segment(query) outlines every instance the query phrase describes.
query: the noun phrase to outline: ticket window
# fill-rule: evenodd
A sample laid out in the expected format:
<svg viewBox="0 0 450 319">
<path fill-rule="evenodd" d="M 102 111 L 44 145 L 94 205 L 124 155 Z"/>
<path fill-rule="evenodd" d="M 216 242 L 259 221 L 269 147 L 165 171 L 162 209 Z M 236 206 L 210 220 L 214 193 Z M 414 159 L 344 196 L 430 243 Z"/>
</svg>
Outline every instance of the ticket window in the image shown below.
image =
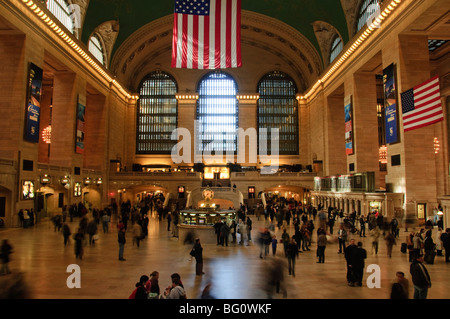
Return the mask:
<svg viewBox="0 0 450 319">
<path fill-rule="evenodd" d="M 225 180 L 230 178 L 230 169 L 227 167 L 205 167 L 204 172 L 204 178 L 208 180 L 212 180 L 216 179 Z"/>
</svg>

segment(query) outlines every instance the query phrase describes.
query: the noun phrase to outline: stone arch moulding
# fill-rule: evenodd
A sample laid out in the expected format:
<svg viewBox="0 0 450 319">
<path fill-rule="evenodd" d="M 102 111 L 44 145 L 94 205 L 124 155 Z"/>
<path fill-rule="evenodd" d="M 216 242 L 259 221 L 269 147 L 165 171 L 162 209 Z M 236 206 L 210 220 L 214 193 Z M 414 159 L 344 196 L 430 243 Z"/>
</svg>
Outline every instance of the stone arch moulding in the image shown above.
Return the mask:
<svg viewBox="0 0 450 319">
<path fill-rule="evenodd" d="M 282 22 L 267 16 L 243 10 L 242 15 L 241 30 L 242 45 L 254 47 L 276 55 L 291 72 L 289 72 L 295 79 L 300 89 L 305 89 L 314 84 L 323 69 L 323 64 L 321 56 L 307 38 L 288 25 Z M 146 73 L 155 67 L 153 63 L 162 63 L 162 68 L 170 68 L 170 63 L 172 40 L 173 15 L 168 15 L 143 26 L 122 43 L 113 56 L 110 65 L 110 70 L 130 91 L 136 87 L 135 83 L 140 77 L 137 73 Z M 149 68 L 143 72 L 143 67 Z"/>
<path fill-rule="evenodd" d="M 118 35 L 120 26 L 118 21 L 114 20 L 110 20 L 103 23 L 96 28 L 90 36 L 89 38 L 95 34 L 99 36 L 101 42 L 104 50 L 105 65 L 108 69 L 110 64 L 112 51 Z"/>
<path fill-rule="evenodd" d="M 356 32 L 356 27 L 358 16 L 358 12 L 363 0 L 341 0 L 341 4 L 346 18 L 349 35 L 350 40 L 355 34 Z"/>
<path fill-rule="evenodd" d="M 336 35 L 340 37 L 343 42 L 343 39 L 339 32 L 335 27 L 328 23 L 323 21 L 315 21 L 313 24 L 314 32 L 319 43 L 322 53 L 325 68 L 330 64 L 331 47 L 336 36 Z"/>
</svg>

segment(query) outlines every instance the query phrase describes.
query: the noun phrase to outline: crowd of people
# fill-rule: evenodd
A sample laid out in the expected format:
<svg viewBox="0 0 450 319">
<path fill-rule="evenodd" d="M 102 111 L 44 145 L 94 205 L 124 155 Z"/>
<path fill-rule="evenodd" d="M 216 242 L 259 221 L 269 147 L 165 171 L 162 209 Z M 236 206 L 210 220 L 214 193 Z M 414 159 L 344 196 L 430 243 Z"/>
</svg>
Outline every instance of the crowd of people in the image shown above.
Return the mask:
<svg viewBox="0 0 450 319">
<path fill-rule="evenodd" d="M 283 280 L 279 258 L 269 258 L 281 256 L 285 259 L 289 276 L 296 277 L 296 263 L 302 253 L 314 252 L 317 264 L 325 264 L 326 247 L 334 243 L 338 254 L 343 254 L 347 269 L 346 278 L 348 285 L 352 287 L 362 287 L 365 262 L 370 252 L 373 256 L 378 254 L 380 240 L 384 239 L 388 257 L 392 257 L 393 248 L 400 240 L 399 224 L 396 218 L 388 219 L 375 210 L 364 217 L 353 212 L 345 216 L 342 210 L 334 208 L 315 207 L 292 201 L 282 201 L 268 202 L 266 207 L 260 204 L 250 211 L 246 205 L 241 205 L 237 211 L 237 219 L 228 223 L 224 220 L 217 222 L 214 226 L 218 246 L 239 245 L 252 245 L 253 219 L 264 219 L 264 227 L 258 230 L 259 257 L 271 261 L 272 276 L 278 278 L 272 282 L 276 291 L 280 293 L 280 284 Z M 95 245 L 100 229 L 105 234 L 117 228 L 118 260 L 125 261 L 124 254 L 127 234 L 131 235 L 133 244 L 140 248 L 140 242 L 148 237 L 149 217 L 167 221 L 167 230 L 172 232 L 173 237 L 177 237 L 178 207 L 164 208 L 164 198 L 154 198 L 150 200 L 145 199 L 133 206 L 129 201 L 121 203 L 120 208 L 107 207 L 101 210 L 86 207 L 81 203 L 67 207 L 63 207 L 62 211 L 51 218 L 55 232 L 61 232 L 64 239 L 64 246 L 69 246 L 72 238 L 75 244 L 74 249 L 76 259 L 83 259 L 85 245 Z M 428 290 L 431 286 L 431 280 L 425 264 L 433 264 L 436 256 L 445 256 L 445 262 L 450 262 L 450 229 L 443 230 L 439 223 L 427 223 L 424 227 L 410 232 L 402 243 L 401 250 L 405 255 L 409 251 L 410 273 L 414 289 L 414 299 L 426 298 Z M 150 274 L 141 276 L 130 298 L 141 299 L 172 299 L 187 298 L 180 276 L 175 273 L 171 278 L 171 285 L 160 292 L 158 281 L 159 274 L 156 270 Z M 391 299 L 409 299 L 409 282 L 404 272 L 398 270 L 391 292 Z M 195 274 L 200 276 L 204 274 L 203 267 L 203 248 L 198 237 L 192 240 L 191 256 L 196 260 Z M 11 244 L 5 240 L 1 248 L 2 274 L 9 274 L 9 256 L 13 251 Z M 73 222 L 75 217 L 79 218 L 78 226 L 73 235 L 68 222 Z M 202 297 L 212 298 L 210 284 L 205 287 Z M 363 246 L 363 237 L 369 237 L 370 249 L 369 253 Z M 113 216 L 117 210 L 117 225 L 112 225 Z M 30 227 L 31 223 L 24 217 L 23 227 Z M 286 288 L 281 290 L 286 297 Z"/>
</svg>

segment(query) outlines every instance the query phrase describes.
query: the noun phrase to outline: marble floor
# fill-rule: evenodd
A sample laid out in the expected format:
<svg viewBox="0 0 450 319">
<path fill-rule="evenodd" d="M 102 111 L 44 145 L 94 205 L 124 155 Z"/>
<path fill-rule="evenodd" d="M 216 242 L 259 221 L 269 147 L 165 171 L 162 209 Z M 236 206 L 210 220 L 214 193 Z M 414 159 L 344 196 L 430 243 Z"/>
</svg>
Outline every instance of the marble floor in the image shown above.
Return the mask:
<svg viewBox="0 0 450 319">
<path fill-rule="evenodd" d="M 151 217 L 149 228 L 149 237 L 141 243 L 140 247 L 133 245 L 130 230 L 127 234 L 127 242 L 124 255 L 127 261 L 119 261 L 116 225 L 113 219 L 109 233 L 104 234 L 99 226 L 99 240 L 92 246 L 86 245 L 83 260 L 75 259 L 73 240 L 68 247 L 64 247 L 62 233 L 54 231 L 52 222 L 44 221 L 29 229 L 0 229 L 0 240 L 8 239 L 14 248 L 14 252 L 11 256 L 10 268 L 13 274 L 0 277 L 0 287 L 4 287 L 20 273 L 25 279 L 24 283 L 30 299 L 127 299 L 141 275 L 148 275 L 155 270 L 160 272 L 159 284 L 162 289 L 170 284 L 170 275 L 176 272 L 180 274 L 189 299 L 198 299 L 207 283 L 212 283 L 212 294 L 219 299 L 266 299 L 267 295 L 264 289 L 268 281 L 267 270 L 274 260 L 272 256 L 260 260 L 258 244 L 242 245 L 231 244 L 227 247 L 203 243 L 204 251 L 204 276 L 195 276 L 195 261 L 190 259 L 189 251 L 192 245 L 183 245 L 167 231 L 167 223 Z M 346 280 L 346 266 L 344 256 L 337 253 L 338 249 L 337 244 L 329 244 L 326 249 L 326 260 L 324 264 L 316 264 L 316 244 L 314 235 L 311 250 L 300 254 L 296 264 L 296 277 L 289 276 L 285 268 L 285 284 L 288 299 L 388 299 L 392 282 L 395 278 L 396 271 L 403 271 L 410 282 L 410 297 L 413 293 L 409 269 L 408 257 L 400 252 L 400 244 L 408 234 L 402 229 L 399 240 L 394 248 L 392 258 L 387 257 L 385 244 L 381 241 L 378 255 L 371 254 L 370 237 L 363 238 L 355 237 L 357 241 L 362 240 L 369 254 L 365 265 L 377 264 L 381 270 L 381 288 L 368 288 L 365 281 L 362 287 L 348 287 Z M 450 264 L 444 263 L 444 257 L 437 257 L 434 265 L 426 265 L 431 277 L 432 285 L 428 295 L 428 299 L 450 299 Z M 67 288 L 67 279 L 71 274 L 66 271 L 70 264 L 79 264 L 81 271 L 81 288 Z M 265 221 L 254 218 L 253 239 L 258 239 L 258 230 L 265 225 Z M 78 218 L 69 224 L 73 233 L 78 226 Z M 279 244 L 277 256 L 284 262 L 283 249 Z M 283 299 L 283 294 L 274 294 L 273 299 Z M 277 229 L 277 237 L 281 239 L 281 231 Z M 294 233 L 291 225 L 287 233 Z M 370 273 L 365 273 L 364 282 Z"/>
</svg>

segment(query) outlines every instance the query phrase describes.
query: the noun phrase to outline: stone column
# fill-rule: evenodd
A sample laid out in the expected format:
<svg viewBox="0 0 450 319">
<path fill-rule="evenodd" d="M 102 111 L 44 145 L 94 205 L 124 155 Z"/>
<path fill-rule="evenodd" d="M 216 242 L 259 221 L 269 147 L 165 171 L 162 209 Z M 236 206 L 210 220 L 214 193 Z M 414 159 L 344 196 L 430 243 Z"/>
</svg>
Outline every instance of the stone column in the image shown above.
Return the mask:
<svg viewBox="0 0 450 319">
<path fill-rule="evenodd" d="M 406 214 L 411 215 L 416 214 L 416 208 L 413 202 L 420 203 L 427 203 L 428 215 L 432 212 L 433 207 L 437 204 L 437 191 L 436 164 L 433 141 L 435 136 L 442 128 L 443 122 L 403 133 L 404 154 L 401 154 L 401 164 L 405 169 L 404 181 L 406 189 Z M 428 43 L 428 37 L 425 35 L 400 35 L 399 38 L 399 84 L 401 92 L 406 91 L 430 79 L 431 79 Z"/>
</svg>

